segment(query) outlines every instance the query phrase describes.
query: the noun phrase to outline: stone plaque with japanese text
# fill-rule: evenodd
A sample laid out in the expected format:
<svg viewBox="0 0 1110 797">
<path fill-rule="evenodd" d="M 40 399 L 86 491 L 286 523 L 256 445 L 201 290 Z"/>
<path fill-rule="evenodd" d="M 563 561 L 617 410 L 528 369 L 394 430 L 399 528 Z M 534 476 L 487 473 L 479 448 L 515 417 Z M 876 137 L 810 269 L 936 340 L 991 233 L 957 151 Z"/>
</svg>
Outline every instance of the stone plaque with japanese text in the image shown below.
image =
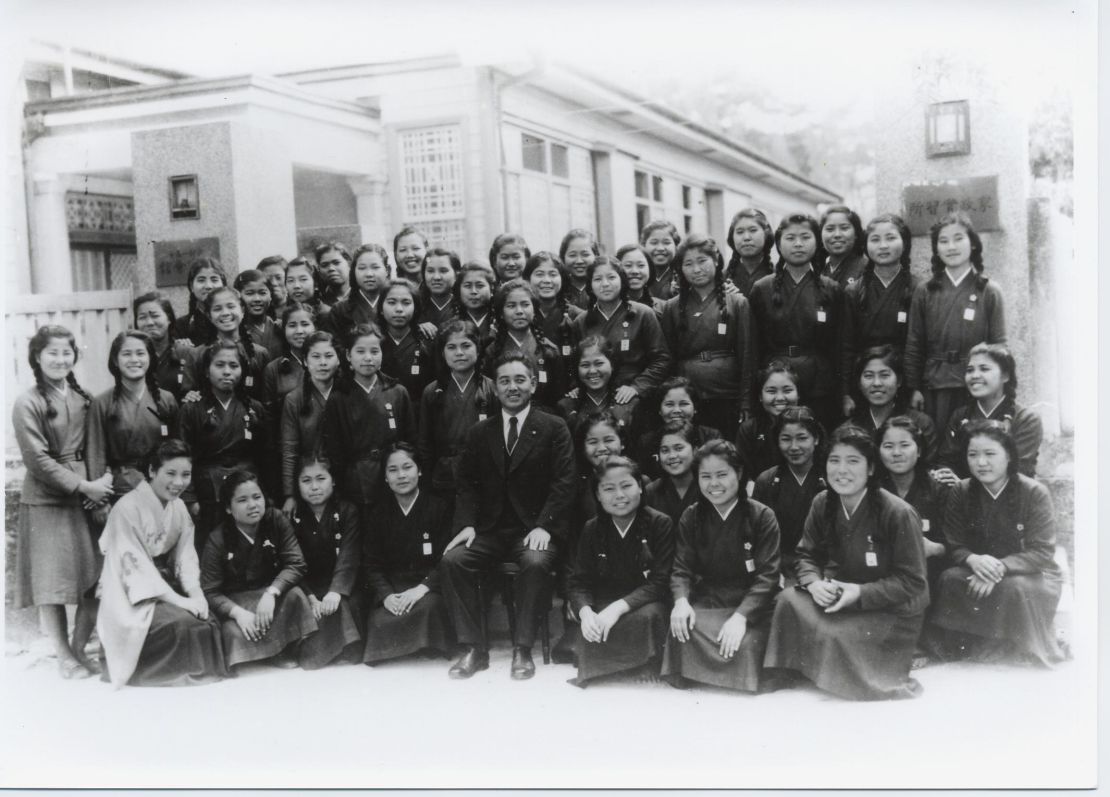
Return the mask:
<svg viewBox="0 0 1110 797">
<path fill-rule="evenodd" d="M 189 267 L 193 260 L 202 257 L 220 258 L 219 237 L 206 237 L 190 240 L 154 241 L 154 254 L 156 287 L 160 288 L 186 285 Z"/>
<path fill-rule="evenodd" d="M 902 195 L 903 217 L 914 235 L 928 235 L 932 225 L 945 214 L 958 211 L 966 213 L 977 231 L 1000 230 L 997 175 L 954 180 L 930 182 L 904 185 Z"/>
</svg>

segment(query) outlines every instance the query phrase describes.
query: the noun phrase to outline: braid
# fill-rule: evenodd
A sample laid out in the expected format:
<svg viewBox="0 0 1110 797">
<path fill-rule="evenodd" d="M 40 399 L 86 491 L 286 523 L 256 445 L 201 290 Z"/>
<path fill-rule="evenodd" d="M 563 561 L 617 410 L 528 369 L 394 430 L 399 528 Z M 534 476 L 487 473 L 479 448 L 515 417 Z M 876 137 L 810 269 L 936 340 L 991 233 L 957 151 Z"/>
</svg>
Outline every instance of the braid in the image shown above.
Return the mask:
<svg viewBox="0 0 1110 797">
<path fill-rule="evenodd" d="M 774 308 L 779 308 L 783 305 L 782 288 L 785 269 L 784 260 L 780 259 L 774 268 L 774 274 L 772 282 L 772 303 Z"/>
<path fill-rule="evenodd" d="M 875 278 L 875 267 L 872 261 L 868 258 L 861 280 L 860 295 L 857 301 L 860 312 L 865 316 L 868 314 L 868 300 L 869 292 Z"/>
<path fill-rule="evenodd" d="M 686 312 L 690 289 L 689 283 L 684 279 L 679 279 L 679 308 L 678 331 L 678 341 L 681 342 L 686 336 L 688 329 L 688 324 Z"/>
<path fill-rule="evenodd" d="M 826 487 L 824 492 L 826 500 L 824 510 L 824 519 L 826 526 L 829 530 L 829 540 L 836 540 L 835 529 L 837 504 L 839 503 L 839 496 L 831 486 Z"/>
<path fill-rule="evenodd" d="M 52 402 L 45 377 L 40 367 L 37 362 L 32 362 L 32 368 L 34 373 L 36 384 L 36 388 L 47 404 L 47 409 L 46 418 L 51 419 L 56 417 L 58 413 Z"/>
<path fill-rule="evenodd" d="M 728 317 L 727 305 L 724 286 L 724 273 L 719 269 L 715 272 L 714 285 L 714 293 L 716 300 L 719 316 L 719 323 L 727 323 Z"/>
<path fill-rule="evenodd" d="M 66 383 L 76 392 L 85 399 L 86 403 L 91 403 L 92 399 L 91 395 L 78 383 L 76 378 L 72 371 L 66 376 Z"/>
<path fill-rule="evenodd" d="M 927 284 L 928 291 L 939 291 L 941 287 L 941 278 L 946 268 L 944 263 L 939 256 L 934 254 L 931 260 L 931 268 L 932 274 Z"/>
<path fill-rule="evenodd" d="M 914 287 L 913 281 L 908 268 L 904 268 L 905 276 L 905 284 L 901 301 L 901 309 L 908 312 L 910 308 Z"/>
</svg>

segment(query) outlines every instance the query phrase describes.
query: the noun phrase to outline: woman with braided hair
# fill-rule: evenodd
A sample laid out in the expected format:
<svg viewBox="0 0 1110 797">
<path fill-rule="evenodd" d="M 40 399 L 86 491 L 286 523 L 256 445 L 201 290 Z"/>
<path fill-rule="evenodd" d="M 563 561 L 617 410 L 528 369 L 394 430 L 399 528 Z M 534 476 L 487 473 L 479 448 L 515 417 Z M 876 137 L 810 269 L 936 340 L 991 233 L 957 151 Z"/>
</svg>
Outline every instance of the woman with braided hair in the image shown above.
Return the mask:
<svg viewBox="0 0 1110 797">
<path fill-rule="evenodd" d="M 861 220 L 858 214 L 845 205 L 833 205 L 825 210 L 821 217 L 820 224 L 822 247 L 827 256 L 826 267 L 826 275 L 845 290 L 858 281 L 862 274 L 866 262 L 865 251 L 865 238 Z"/>
<path fill-rule="evenodd" d="M 205 312 L 216 331 L 216 341 L 223 343 L 228 343 L 240 346 L 245 354 L 243 377 L 243 385 L 250 397 L 260 402 L 265 401 L 264 371 L 271 358 L 269 351 L 254 342 L 247 329 L 244 303 L 238 291 L 229 287 L 220 287 L 210 292 L 204 300 L 203 307 Z"/>
<path fill-rule="evenodd" d="M 528 258 L 523 274 L 523 279 L 531 284 L 536 296 L 535 314 L 544 335 L 557 346 L 562 357 L 569 365 L 577 340 L 573 322 L 585 312 L 582 308 L 570 303 L 567 298 L 570 282 L 569 271 L 552 252 L 540 251 Z M 574 381 L 573 369 L 568 368 L 567 381 Z"/>
<path fill-rule="evenodd" d="M 175 319 L 173 325 L 173 338 L 178 339 L 187 339 L 194 345 L 205 345 L 215 340 L 216 332 L 203 308 L 203 304 L 209 294 L 217 288 L 229 286 L 227 274 L 222 264 L 214 258 L 203 257 L 195 260 L 190 264 L 186 282 L 189 290 L 188 308 L 186 315 Z"/>
<path fill-rule="evenodd" d="M 773 274 L 773 265 L 770 252 L 774 249 L 774 235 L 773 230 L 765 214 L 756 208 L 744 208 L 734 215 L 728 230 L 727 241 L 732 253 L 725 272 L 726 281 L 731 282 L 745 298 L 749 297 L 753 286 L 759 279 Z"/>
<path fill-rule="evenodd" d="M 688 378 L 701 394 L 701 422 L 720 431 L 727 440 L 736 436 L 739 424 L 752 410 L 753 341 L 748 301 L 740 293 L 726 293 L 723 256 L 714 240 L 694 232 L 679 246 L 674 261 L 678 269 L 679 293 L 665 304 L 662 316 L 664 336 L 676 363 L 678 373 Z"/>
<path fill-rule="evenodd" d="M 835 427 L 841 419 L 841 384 L 838 378 L 840 317 L 842 304 L 842 291 L 836 282 L 824 276 L 825 256 L 820 243 L 820 228 L 816 220 L 805 214 L 795 214 L 783 218 L 775 232 L 775 241 L 779 256 L 774 275 L 760 279 L 754 286 L 750 297 L 757 342 L 757 362 L 764 364 L 773 359 L 783 360 L 797 373 L 799 390 L 806 404 L 811 407 L 825 428 Z"/>
<path fill-rule="evenodd" d="M 179 402 L 191 391 L 195 389 L 194 361 L 197 355 L 195 345 L 187 339 L 177 338 L 175 332 L 176 318 L 170 299 L 160 291 L 152 291 L 138 296 L 133 303 L 134 328 L 150 337 L 155 348 L 155 357 L 152 366 L 160 387 L 171 392 Z"/>
<path fill-rule="evenodd" d="M 485 376 L 493 377 L 496 363 L 503 355 L 516 351 L 534 358 L 537 364 L 536 387 L 532 403 L 550 414 L 555 414 L 558 402 L 566 392 L 566 367 L 560 351 L 544 334 L 535 318 L 536 296 L 530 284 L 520 279 L 512 279 L 499 286 L 493 298 L 492 313 L 496 327 L 495 337 L 483 353 Z"/>
<path fill-rule="evenodd" d="M 99 575 L 100 562 L 82 505 L 101 504 L 111 496 L 113 476 L 107 471 L 91 479 L 84 460 L 86 412 L 91 398 L 72 374 L 78 351 L 73 334 L 67 328 L 50 324 L 39 329 L 29 342 L 28 360 L 35 377 L 35 386 L 17 398 L 13 408 L 13 425 L 26 470 L 21 490 L 19 519 L 16 534 L 13 606 L 19 608 L 38 605 L 41 624 L 53 645 L 62 678 L 85 678 L 100 670 L 83 653 L 95 623 L 96 601 L 90 595 Z M 77 604 L 73 641 L 68 640 L 66 605 Z"/>
</svg>

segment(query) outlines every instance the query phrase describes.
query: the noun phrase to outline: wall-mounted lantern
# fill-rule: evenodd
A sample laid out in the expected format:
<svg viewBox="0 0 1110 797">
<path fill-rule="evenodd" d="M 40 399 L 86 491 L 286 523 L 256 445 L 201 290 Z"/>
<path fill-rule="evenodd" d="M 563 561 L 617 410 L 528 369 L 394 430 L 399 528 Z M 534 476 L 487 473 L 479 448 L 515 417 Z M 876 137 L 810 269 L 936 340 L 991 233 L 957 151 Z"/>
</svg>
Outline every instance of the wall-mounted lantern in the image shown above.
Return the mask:
<svg viewBox="0 0 1110 797">
<path fill-rule="evenodd" d="M 169 178 L 169 199 L 171 220 L 192 219 L 199 219 L 199 194 L 197 174 L 173 176 Z"/>
<path fill-rule="evenodd" d="M 965 100 L 931 103 L 926 110 L 926 156 L 931 157 L 970 154 L 970 123 L 969 102 Z"/>
</svg>

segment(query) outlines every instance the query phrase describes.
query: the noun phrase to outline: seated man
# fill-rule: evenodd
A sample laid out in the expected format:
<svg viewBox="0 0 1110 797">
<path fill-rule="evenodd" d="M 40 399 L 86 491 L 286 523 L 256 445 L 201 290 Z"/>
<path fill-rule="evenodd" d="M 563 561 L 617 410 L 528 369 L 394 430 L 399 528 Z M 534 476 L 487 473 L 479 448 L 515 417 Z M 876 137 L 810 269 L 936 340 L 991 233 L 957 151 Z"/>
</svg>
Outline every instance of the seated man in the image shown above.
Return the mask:
<svg viewBox="0 0 1110 797">
<path fill-rule="evenodd" d="M 482 606 L 477 592 L 480 573 L 504 561 L 514 561 L 521 570 L 514 583 L 515 617 L 511 676 L 516 680 L 531 678 L 535 671 L 531 656 L 538 621 L 550 604 L 558 541 L 564 537 L 576 480 L 571 436 L 563 420 L 531 407 L 531 398 L 536 385 L 536 365 L 530 357 L 513 352 L 499 359 L 495 372 L 495 385 L 502 412 L 478 423 L 469 432 L 458 471 L 457 496 L 453 527 L 460 530 L 448 545 L 440 564 L 443 594 L 460 643 L 465 651 L 448 673 L 455 679 L 467 678 L 488 667 L 488 642 L 482 632 Z"/>
</svg>

